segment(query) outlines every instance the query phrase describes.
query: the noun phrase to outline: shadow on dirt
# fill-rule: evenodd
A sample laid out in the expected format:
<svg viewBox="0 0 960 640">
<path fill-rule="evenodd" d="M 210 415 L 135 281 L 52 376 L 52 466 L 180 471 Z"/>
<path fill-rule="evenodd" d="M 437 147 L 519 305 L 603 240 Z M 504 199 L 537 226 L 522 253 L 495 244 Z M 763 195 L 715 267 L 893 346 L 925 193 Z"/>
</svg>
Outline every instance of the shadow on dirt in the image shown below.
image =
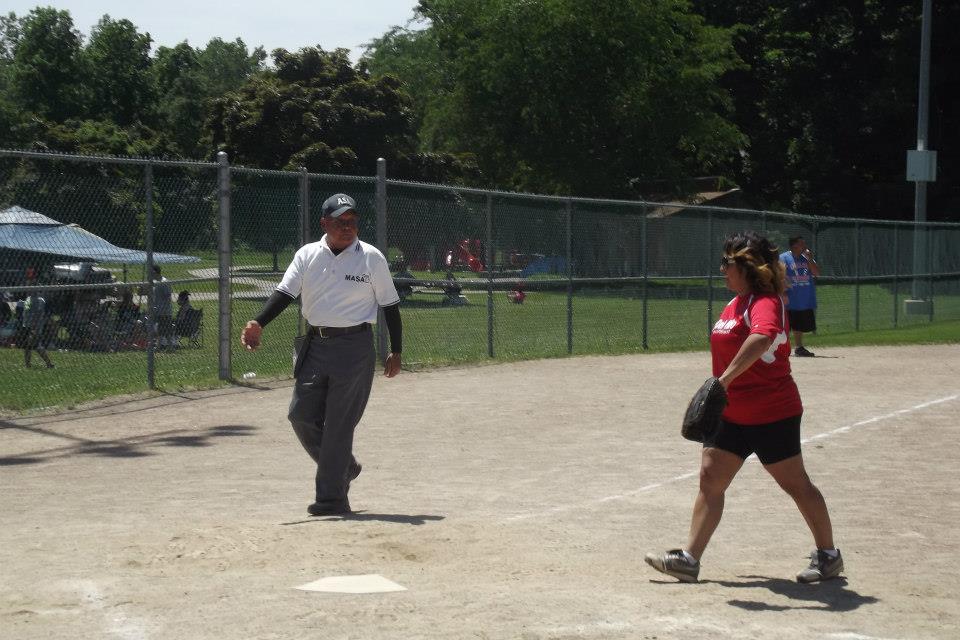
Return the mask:
<svg viewBox="0 0 960 640">
<path fill-rule="evenodd" d="M 444 516 L 434 515 L 415 515 L 370 513 L 360 511 L 341 515 L 323 517 L 313 517 L 309 519 L 291 522 L 285 522 L 280 524 L 284 526 L 319 522 L 340 521 L 378 521 L 412 525 L 417 526 L 425 524 L 428 521 L 439 521 L 444 519 Z"/>
<path fill-rule="evenodd" d="M 796 605 L 771 604 L 756 600 L 729 600 L 727 604 L 750 611 L 766 611 L 811 610 L 845 612 L 854 610 L 864 605 L 878 603 L 877 598 L 860 594 L 847 588 L 847 580 L 842 577 L 816 584 L 801 584 L 791 580 L 761 576 L 738 576 L 744 581 L 701 581 L 736 589 L 754 589 L 765 590 L 798 602 Z"/>
<path fill-rule="evenodd" d="M 214 397 L 260 391 L 268 391 L 291 385 L 291 381 L 286 379 L 278 379 L 253 383 L 243 380 L 234 381 L 232 385 L 217 389 L 203 390 L 192 392 L 176 392 L 168 391 L 152 392 L 144 397 L 132 397 L 120 396 L 116 398 L 92 402 L 91 406 L 72 409 L 61 409 L 49 414 L 27 415 L 3 415 L 0 419 L 0 430 L 53 424 L 64 422 L 71 422 L 82 419 L 124 415 L 177 406 L 184 403 L 201 401 Z"/>
<path fill-rule="evenodd" d="M 0 467 L 9 466 L 17 466 L 50 462 L 57 459 L 82 455 L 116 458 L 132 458 L 156 455 L 159 447 L 205 447 L 214 445 L 218 438 L 251 435 L 258 428 L 247 425 L 224 425 L 200 429 L 181 429 L 169 430 L 157 433 L 110 440 L 96 440 L 81 438 L 67 434 L 59 434 L 46 429 L 12 424 L 0 421 L 0 427 L 30 431 L 73 441 L 70 445 L 4 456 L 0 456 Z"/>
</svg>

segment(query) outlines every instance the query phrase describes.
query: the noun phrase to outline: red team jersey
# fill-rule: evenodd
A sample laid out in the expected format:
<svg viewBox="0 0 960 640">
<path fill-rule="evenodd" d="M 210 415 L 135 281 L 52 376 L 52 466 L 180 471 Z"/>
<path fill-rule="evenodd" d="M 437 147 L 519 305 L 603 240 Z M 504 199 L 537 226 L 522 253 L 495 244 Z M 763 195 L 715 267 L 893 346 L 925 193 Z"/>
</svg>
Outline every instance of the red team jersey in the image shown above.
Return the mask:
<svg viewBox="0 0 960 640">
<path fill-rule="evenodd" d="M 792 377 L 789 360 L 790 350 L 786 314 L 780 297 L 775 295 L 736 296 L 726 305 L 711 333 L 711 345 L 713 376 L 720 376 L 726 369 L 750 334 L 761 334 L 775 341 L 758 360 L 732 382 L 728 389 L 728 404 L 722 415 L 723 419 L 741 425 L 753 425 L 770 423 L 802 414 L 802 406 L 798 390 Z"/>
</svg>

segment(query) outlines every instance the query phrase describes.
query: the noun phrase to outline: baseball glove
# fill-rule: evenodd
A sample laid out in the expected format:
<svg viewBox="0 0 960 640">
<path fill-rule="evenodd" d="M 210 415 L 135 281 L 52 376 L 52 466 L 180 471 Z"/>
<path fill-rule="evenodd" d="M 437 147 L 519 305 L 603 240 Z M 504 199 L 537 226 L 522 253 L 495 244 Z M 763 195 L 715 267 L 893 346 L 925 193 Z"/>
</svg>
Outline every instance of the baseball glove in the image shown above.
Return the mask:
<svg viewBox="0 0 960 640">
<path fill-rule="evenodd" d="M 704 382 L 694 395 L 687 408 L 684 417 L 680 434 L 686 439 L 698 442 L 703 442 L 705 437 L 714 431 L 719 423 L 720 417 L 727 404 L 727 393 L 716 377 L 711 377 Z"/>
</svg>

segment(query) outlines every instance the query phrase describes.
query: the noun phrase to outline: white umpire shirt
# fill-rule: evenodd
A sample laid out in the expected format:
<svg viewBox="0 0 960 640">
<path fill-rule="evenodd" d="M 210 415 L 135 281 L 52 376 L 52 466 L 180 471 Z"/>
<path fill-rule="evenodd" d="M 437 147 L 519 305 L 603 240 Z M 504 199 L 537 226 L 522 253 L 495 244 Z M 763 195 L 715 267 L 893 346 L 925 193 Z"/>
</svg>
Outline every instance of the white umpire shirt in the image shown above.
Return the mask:
<svg viewBox="0 0 960 640">
<path fill-rule="evenodd" d="M 378 307 L 395 304 L 400 301 L 385 257 L 377 248 L 358 239 L 337 255 L 332 252 L 324 235 L 319 241 L 305 245 L 298 250 L 276 289 L 292 297 L 301 296 L 303 316 L 311 326 L 346 327 L 368 322 L 376 322 Z"/>
</svg>

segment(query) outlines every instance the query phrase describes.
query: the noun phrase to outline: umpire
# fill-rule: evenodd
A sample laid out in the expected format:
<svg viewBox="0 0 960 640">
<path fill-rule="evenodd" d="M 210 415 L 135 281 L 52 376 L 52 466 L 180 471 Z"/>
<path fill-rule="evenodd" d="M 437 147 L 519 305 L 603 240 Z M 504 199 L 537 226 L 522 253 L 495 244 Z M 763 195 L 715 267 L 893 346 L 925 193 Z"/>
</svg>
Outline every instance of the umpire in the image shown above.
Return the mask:
<svg viewBox="0 0 960 640">
<path fill-rule="evenodd" d="M 348 496 L 351 481 L 359 475 L 362 466 L 352 455 L 353 434 L 368 401 L 374 375 L 375 359 L 371 325 L 376 320 L 378 307 L 383 307 L 392 350 L 384 361 L 384 375 L 392 379 L 401 369 L 402 326 L 399 310 L 399 300 L 386 259 L 378 249 L 358 239 L 358 217 L 355 200 L 346 194 L 335 194 L 323 202 L 321 224 L 325 234 L 319 241 L 305 245 L 296 253 L 283 278 L 257 317 L 246 324 L 240 340 L 249 351 L 259 347 L 263 328 L 300 295 L 302 303 L 302 313 L 308 324 L 306 335 L 297 341 L 294 375 L 296 380 L 288 417 L 303 447 L 317 464 L 315 501 L 307 510 L 314 516 L 342 514 L 351 512 Z"/>
</svg>

